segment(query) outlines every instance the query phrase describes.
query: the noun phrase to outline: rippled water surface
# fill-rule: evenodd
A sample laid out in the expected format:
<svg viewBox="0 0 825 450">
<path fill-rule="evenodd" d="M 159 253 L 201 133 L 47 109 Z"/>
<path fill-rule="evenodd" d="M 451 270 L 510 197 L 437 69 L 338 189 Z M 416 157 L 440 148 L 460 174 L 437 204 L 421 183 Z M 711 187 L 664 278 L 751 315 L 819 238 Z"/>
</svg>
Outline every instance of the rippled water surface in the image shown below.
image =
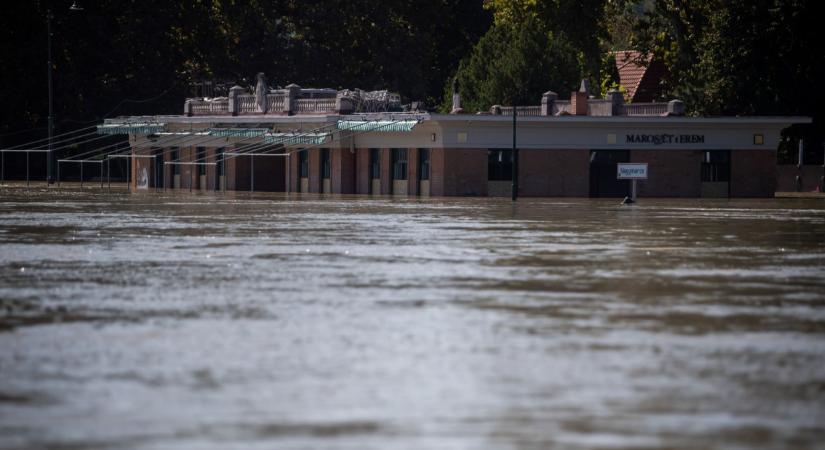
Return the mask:
<svg viewBox="0 0 825 450">
<path fill-rule="evenodd" d="M 515 207 L 508 199 L 393 199 L 114 193 L 0 188 L 0 448 L 225 449 L 229 448 L 346 449 L 497 448 L 812 448 L 823 445 L 825 433 L 825 202 L 814 200 L 701 201 L 697 200 L 643 200 L 638 206 L 620 207 L 615 200 L 521 199 Z"/>
</svg>

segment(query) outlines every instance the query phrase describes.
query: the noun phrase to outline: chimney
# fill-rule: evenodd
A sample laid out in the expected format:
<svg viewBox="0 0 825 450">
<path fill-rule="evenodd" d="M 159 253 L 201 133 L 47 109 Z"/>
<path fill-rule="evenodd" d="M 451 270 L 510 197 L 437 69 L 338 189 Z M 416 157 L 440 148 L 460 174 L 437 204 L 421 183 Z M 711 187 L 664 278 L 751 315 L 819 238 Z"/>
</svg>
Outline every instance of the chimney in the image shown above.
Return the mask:
<svg viewBox="0 0 825 450">
<path fill-rule="evenodd" d="M 582 79 L 580 86 L 579 92 L 584 92 L 589 98 L 590 92 L 590 87 L 589 80 L 586 79 Z"/>
<path fill-rule="evenodd" d="M 587 111 L 589 91 L 589 82 L 583 78 L 579 91 L 571 93 L 571 115 L 587 115 Z"/>
</svg>

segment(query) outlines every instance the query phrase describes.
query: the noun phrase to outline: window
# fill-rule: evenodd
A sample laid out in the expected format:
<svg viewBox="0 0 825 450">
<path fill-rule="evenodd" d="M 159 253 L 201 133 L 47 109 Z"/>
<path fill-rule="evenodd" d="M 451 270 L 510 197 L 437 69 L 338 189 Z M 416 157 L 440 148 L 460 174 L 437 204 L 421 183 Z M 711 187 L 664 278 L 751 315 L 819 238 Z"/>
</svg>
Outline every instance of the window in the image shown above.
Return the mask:
<svg viewBox="0 0 825 450">
<path fill-rule="evenodd" d="M 179 150 L 177 147 L 173 147 L 171 153 L 171 160 L 170 162 L 178 163 L 180 158 Z M 172 174 L 175 175 L 180 175 L 180 165 L 178 164 L 172 164 Z"/>
<path fill-rule="evenodd" d="M 701 182 L 730 182 L 730 151 L 716 151 L 708 151 L 704 152 L 701 168 Z"/>
<path fill-rule="evenodd" d="M 308 178 L 308 150 L 301 150 L 298 152 L 299 160 L 299 174 L 300 178 Z"/>
<path fill-rule="evenodd" d="M 206 175 L 206 165 L 204 164 L 206 161 L 206 149 L 203 147 L 197 147 L 196 152 L 196 163 L 198 163 L 198 175 Z"/>
<path fill-rule="evenodd" d="M 399 148 L 393 148 L 392 151 L 392 156 L 393 178 L 395 180 L 407 180 L 407 169 L 408 165 L 407 154 L 407 149 Z"/>
<path fill-rule="evenodd" d="M 380 149 L 374 148 L 369 149 L 370 157 L 369 176 L 371 180 L 380 179 Z"/>
<path fill-rule="evenodd" d="M 490 149 L 488 152 L 488 181 L 512 181 L 512 150 L 508 149 Z"/>
<path fill-rule="evenodd" d="M 330 155 L 330 149 L 326 148 L 321 148 L 321 171 L 323 179 L 329 179 L 330 177 L 331 166 Z"/>
<path fill-rule="evenodd" d="M 419 148 L 419 180 L 429 180 L 430 176 L 430 150 L 425 148 Z"/>
</svg>

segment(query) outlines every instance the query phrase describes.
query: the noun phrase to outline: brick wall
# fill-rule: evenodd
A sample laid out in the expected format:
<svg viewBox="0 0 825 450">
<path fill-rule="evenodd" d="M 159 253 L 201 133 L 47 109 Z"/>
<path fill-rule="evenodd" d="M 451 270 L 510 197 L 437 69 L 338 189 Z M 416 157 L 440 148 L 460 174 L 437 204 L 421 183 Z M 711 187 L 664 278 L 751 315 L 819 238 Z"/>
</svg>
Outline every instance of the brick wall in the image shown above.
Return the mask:
<svg viewBox="0 0 825 450">
<path fill-rule="evenodd" d="M 637 196 L 642 197 L 701 197 L 701 165 L 703 152 L 699 150 L 631 150 L 630 155 L 630 161 L 636 163 L 648 163 L 648 179 L 637 183 Z"/>
<path fill-rule="evenodd" d="M 180 185 L 181 189 L 194 190 L 198 188 L 198 181 L 195 175 L 196 166 L 190 165 L 180 165 Z M 195 148 L 191 146 L 186 147 L 181 147 L 179 150 L 180 155 L 179 162 L 192 162 L 195 157 Z"/>
<path fill-rule="evenodd" d="M 217 165 L 210 165 L 206 167 L 206 189 L 212 191 L 210 190 L 215 190 L 217 183 L 216 179 L 217 171 Z M 217 160 L 216 155 L 216 148 L 212 147 L 206 148 L 206 159 L 202 162 L 212 163 L 216 163 Z"/>
<path fill-rule="evenodd" d="M 283 192 L 285 188 L 285 158 L 278 156 L 262 156 L 258 157 L 254 157 L 254 191 Z M 251 156 L 242 157 L 250 160 L 250 166 L 253 166 Z"/>
<path fill-rule="evenodd" d="M 356 169 L 355 184 L 356 182 L 355 191 L 358 194 L 369 194 L 369 148 L 358 148 L 356 150 L 355 161 Z"/>
<path fill-rule="evenodd" d="M 443 148 L 433 148 L 430 152 L 430 192 L 431 196 L 444 196 L 445 168 L 445 152 Z"/>
<path fill-rule="evenodd" d="M 434 195 L 457 196 L 487 196 L 487 166 L 488 162 L 487 149 L 446 149 L 443 153 L 443 193 Z"/>
<path fill-rule="evenodd" d="M 801 183 L 800 192 L 808 192 L 815 191 L 818 187 L 821 193 L 825 187 L 822 184 L 821 176 L 825 175 L 825 169 L 820 165 L 803 165 L 801 169 L 796 165 L 781 165 L 777 167 L 777 185 L 776 192 L 796 192 L 795 177 L 801 176 Z"/>
<path fill-rule="evenodd" d="M 299 156 L 299 151 L 291 151 L 286 159 L 285 165 L 287 166 L 286 173 L 287 171 L 286 177 L 288 178 L 289 188 L 289 192 L 293 193 L 298 192 Z"/>
<path fill-rule="evenodd" d="M 773 197 L 776 191 L 777 183 L 776 175 L 777 171 L 775 151 L 759 150 L 732 150 L 731 155 L 731 172 L 730 193 L 731 197 Z"/>
<path fill-rule="evenodd" d="M 589 150 L 519 150 L 519 195 L 524 196 L 569 197 L 587 197 L 589 193 L 589 162 L 590 154 Z"/>
<path fill-rule="evenodd" d="M 380 163 L 381 195 L 389 195 L 392 193 L 391 174 L 391 152 L 389 148 L 382 148 L 380 151 Z"/>
<path fill-rule="evenodd" d="M 322 188 L 320 157 L 321 150 L 317 148 L 306 150 L 309 152 L 308 157 L 308 163 L 309 193 L 320 193 Z"/>
<path fill-rule="evenodd" d="M 356 153 L 351 153 L 349 149 L 331 149 L 331 175 L 330 173 L 331 180 L 332 192 L 340 194 L 350 194 L 355 193 L 356 165 Z"/>
<path fill-rule="evenodd" d="M 226 177 L 228 190 L 245 191 L 249 191 L 251 187 L 251 166 L 249 157 L 239 157 L 232 157 L 227 160 Z M 188 186 L 188 179 L 184 181 L 185 174 L 181 170 L 181 187 Z"/>
<path fill-rule="evenodd" d="M 407 154 L 408 152 L 408 195 L 418 195 L 419 191 L 418 184 L 419 163 L 418 154 L 418 148 L 409 148 Z"/>
</svg>

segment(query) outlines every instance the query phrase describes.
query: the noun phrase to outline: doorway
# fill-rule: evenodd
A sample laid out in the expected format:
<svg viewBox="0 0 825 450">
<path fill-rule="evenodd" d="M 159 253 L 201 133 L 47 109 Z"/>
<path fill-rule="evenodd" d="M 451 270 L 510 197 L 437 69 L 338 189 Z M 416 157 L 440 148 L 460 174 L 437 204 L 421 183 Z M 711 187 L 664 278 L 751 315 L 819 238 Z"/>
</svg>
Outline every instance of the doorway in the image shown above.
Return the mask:
<svg viewBox="0 0 825 450">
<path fill-rule="evenodd" d="M 592 150 L 590 155 L 589 176 L 590 188 L 589 192 L 591 197 L 598 198 L 622 198 L 630 195 L 630 184 L 629 180 L 617 180 L 617 164 L 630 162 L 630 150 Z"/>
</svg>

